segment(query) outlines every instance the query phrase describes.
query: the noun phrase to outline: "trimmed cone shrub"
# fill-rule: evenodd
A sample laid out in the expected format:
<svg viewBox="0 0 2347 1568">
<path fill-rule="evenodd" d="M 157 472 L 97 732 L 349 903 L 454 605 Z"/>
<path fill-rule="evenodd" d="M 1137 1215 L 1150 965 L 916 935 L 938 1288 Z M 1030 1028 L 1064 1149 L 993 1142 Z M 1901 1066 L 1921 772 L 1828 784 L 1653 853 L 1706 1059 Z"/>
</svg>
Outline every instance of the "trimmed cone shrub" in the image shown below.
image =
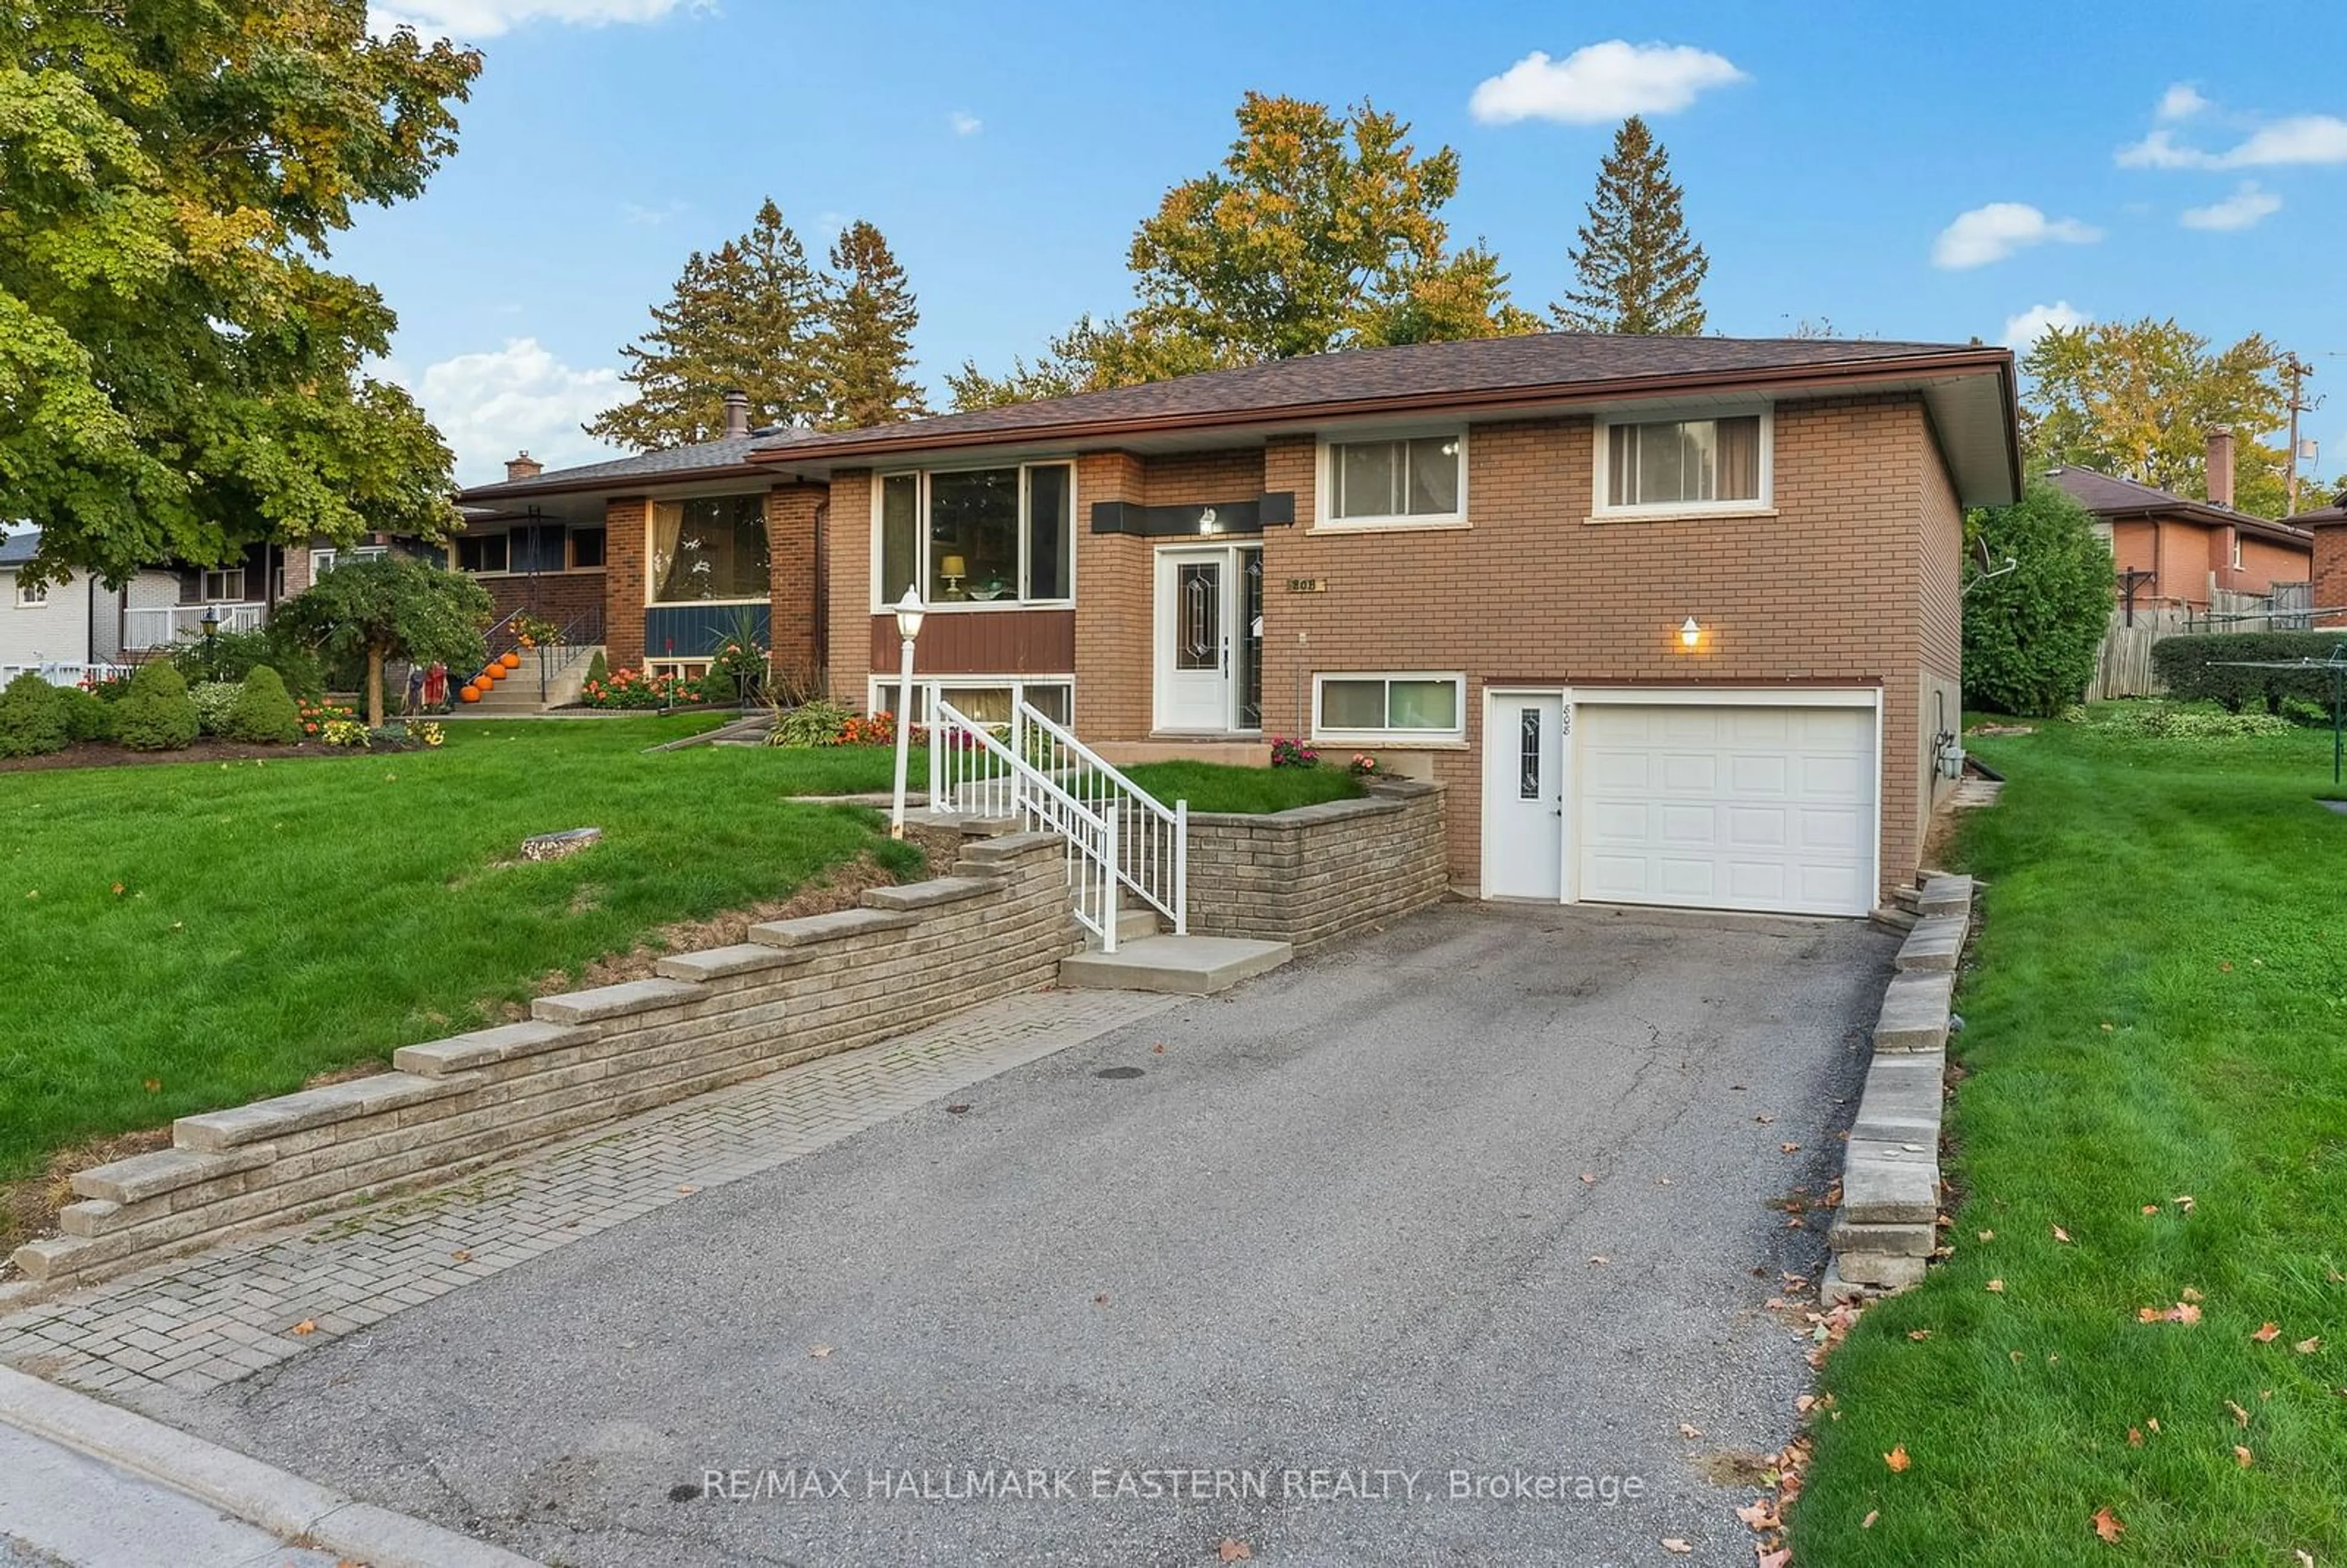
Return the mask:
<svg viewBox="0 0 2347 1568">
<path fill-rule="evenodd" d="M 26 671 L 11 681 L 0 694 L 0 757 L 26 757 L 61 751 L 68 742 L 67 707 L 58 691 L 36 671 Z"/>
<path fill-rule="evenodd" d="M 246 676 L 228 717 L 225 733 L 232 740 L 253 743 L 293 743 L 302 733 L 296 706 L 278 671 L 267 665 L 255 665 Z"/>
<path fill-rule="evenodd" d="M 600 648 L 590 658 L 584 678 L 584 683 L 599 685 L 608 682 L 610 676 L 610 670 L 605 652 Z"/>
<path fill-rule="evenodd" d="M 115 740 L 129 749 L 147 751 L 179 750 L 192 743 L 200 731 L 197 712 L 182 677 L 169 662 L 158 659 L 138 666 L 128 691 L 115 706 Z"/>
<path fill-rule="evenodd" d="M 77 686 L 58 690 L 63 700 L 68 739 L 75 742 L 95 742 L 109 740 L 112 736 L 113 705 L 88 690 Z"/>
</svg>

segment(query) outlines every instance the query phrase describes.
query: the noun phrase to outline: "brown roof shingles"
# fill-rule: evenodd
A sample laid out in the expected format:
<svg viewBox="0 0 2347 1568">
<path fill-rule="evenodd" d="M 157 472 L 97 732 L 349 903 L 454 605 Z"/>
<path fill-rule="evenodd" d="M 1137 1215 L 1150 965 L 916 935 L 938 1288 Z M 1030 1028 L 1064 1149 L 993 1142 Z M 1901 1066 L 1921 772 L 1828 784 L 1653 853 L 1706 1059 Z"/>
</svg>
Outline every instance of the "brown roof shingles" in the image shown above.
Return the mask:
<svg viewBox="0 0 2347 1568">
<path fill-rule="evenodd" d="M 2285 522 L 2240 512 L 2074 465 L 2047 470 L 2046 478 L 2077 500 L 2086 510 L 2106 517 L 2163 514 L 2216 526 L 2229 525 L 2255 535 L 2299 544 L 2310 541 L 2303 515 Z"/>
</svg>

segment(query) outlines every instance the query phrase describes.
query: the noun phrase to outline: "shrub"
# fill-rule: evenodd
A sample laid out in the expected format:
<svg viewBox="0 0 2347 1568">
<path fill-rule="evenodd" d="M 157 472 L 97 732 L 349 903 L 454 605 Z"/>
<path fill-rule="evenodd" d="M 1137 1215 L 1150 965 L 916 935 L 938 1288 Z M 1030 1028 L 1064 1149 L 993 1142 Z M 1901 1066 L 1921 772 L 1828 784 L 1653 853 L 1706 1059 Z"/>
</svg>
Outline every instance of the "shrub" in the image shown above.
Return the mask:
<svg viewBox="0 0 2347 1568">
<path fill-rule="evenodd" d="M 134 750 L 153 751 L 181 749 L 192 743 L 199 733 L 198 714 L 184 681 L 170 662 L 158 659 L 138 666 L 127 692 L 115 707 L 115 737 L 118 743 Z"/>
<path fill-rule="evenodd" d="M 90 690 L 78 686 L 60 689 L 59 695 L 64 702 L 68 739 L 78 742 L 104 741 L 111 738 L 114 714 L 113 706 Z"/>
<path fill-rule="evenodd" d="M 2280 714 L 2287 699 L 2296 698 L 2319 706 L 2327 723 L 2331 699 L 2331 677 L 2327 670 L 2290 671 L 2234 667 L 2236 661 L 2312 661 L 2320 664 L 2347 642 L 2347 631 L 2188 634 L 2162 638 L 2152 646 L 2154 672 L 2178 700 L 2211 700 L 2233 713 L 2255 703 L 2270 714 Z"/>
<path fill-rule="evenodd" d="M 268 665 L 257 665 L 246 675 L 228 717 L 224 733 L 231 739 L 246 743 L 289 744 L 299 740 L 302 733 L 296 705 L 277 671 Z"/>
<path fill-rule="evenodd" d="M 2115 704 L 2100 721 L 2101 726 L 2117 734 L 2168 740 L 2202 740 L 2268 736 L 2293 732 L 2295 727 L 2289 719 L 2259 712 L 2235 712 L 2157 702 Z"/>
<path fill-rule="evenodd" d="M 1316 767 L 1320 761 L 1317 751 L 1295 739 L 1280 737 L 1272 742 L 1271 763 L 1272 767 Z"/>
<path fill-rule="evenodd" d="M 584 683 L 600 685 L 609 682 L 610 673 L 605 651 L 599 648 L 591 656 L 585 673 Z"/>
<path fill-rule="evenodd" d="M 316 655 L 294 641 L 275 625 L 260 630 L 217 632 L 209 645 L 200 637 L 181 641 L 171 649 L 169 659 L 194 692 L 214 681 L 233 687 L 241 683 L 253 669 L 265 666 L 275 670 L 286 689 L 298 695 L 315 695 L 323 690 L 323 668 Z"/>
<path fill-rule="evenodd" d="M 200 733 L 208 735 L 220 735 L 225 733 L 231 712 L 242 690 L 241 682 L 219 681 L 199 681 L 189 687 L 189 696 L 197 712 Z"/>
<path fill-rule="evenodd" d="M 2113 602 L 2113 565 L 2108 548 L 2094 534 L 2089 515 L 2065 493 L 2040 480 L 2014 505 L 1973 512 L 1966 519 L 1963 624 L 1963 699 L 1965 705 L 2009 714 L 2048 718 L 2080 698 L 2094 671 Z M 1979 563 L 1983 556 L 2000 569 L 2008 558 L 2018 564 L 1992 577 Z"/>
<path fill-rule="evenodd" d="M 67 704 L 60 692 L 38 673 L 28 670 L 15 677 L 0 693 L 0 757 L 24 757 L 62 751 L 69 739 Z"/>
<path fill-rule="evenodd" d="M 814 746 L 835 744 L 856 715 L 847 706 L 824 698 L 805 702 L 782 713 L 769 734 L 769 744 L 785 746 Z"/>
</svg>

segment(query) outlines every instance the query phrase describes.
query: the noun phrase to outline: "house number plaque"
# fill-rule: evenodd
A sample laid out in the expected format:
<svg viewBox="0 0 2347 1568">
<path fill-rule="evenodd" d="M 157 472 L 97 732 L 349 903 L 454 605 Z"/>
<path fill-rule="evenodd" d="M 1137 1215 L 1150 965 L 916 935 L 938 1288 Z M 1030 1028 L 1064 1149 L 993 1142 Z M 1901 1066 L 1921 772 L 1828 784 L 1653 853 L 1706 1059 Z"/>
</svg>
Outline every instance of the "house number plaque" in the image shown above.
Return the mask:
<svg viewBox="0 0 2347 1568">
<path fill-rule="evenodd" d="M 1286 591 L 1293 594 L 1325 593 L 1327 589 L 1327 580 L 1324 578 L 1291 578 L 1286 580 Z"/>
</svg>

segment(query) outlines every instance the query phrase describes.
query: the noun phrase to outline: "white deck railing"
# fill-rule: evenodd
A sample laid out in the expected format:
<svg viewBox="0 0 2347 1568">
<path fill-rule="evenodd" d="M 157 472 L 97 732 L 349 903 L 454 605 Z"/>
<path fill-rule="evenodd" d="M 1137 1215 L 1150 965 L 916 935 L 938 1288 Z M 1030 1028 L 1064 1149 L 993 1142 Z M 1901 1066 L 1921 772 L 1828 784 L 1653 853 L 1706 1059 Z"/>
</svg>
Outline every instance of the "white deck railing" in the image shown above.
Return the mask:
<svg viewBox="0 0 2347 1568">
<path fill-rule="evenodd" d="M 929 737 L 929 804 L 935 811 L 1020 820 L 1027 826 L 1058 834 L 1069 843 L 1068 875 L 1076 917 L 1108 953 L 1116 949 L 1119 896 L 1118 815 L 1092 810 L 982 725 L 939 699 Z"/>
<path fill-rule="evenodd" d="M 200 603 L 125 609 L 123 639 L 126 650 L 139 651 L 166 647 L 182 639 L 200 639 L 203 634 L 202 621 L 208 614 L 216 617 L 218 632 L 244 632 L 259 630 L 265 622 L 268 607 L 261 603 Z"/>
<path fill-rule="evenodd" d="M 1168 806 L 1145 791 L 1063 727 L 1022 701 L 1014 706 L 1010 746 L 1018 754 L 1030 760 L 1093 813 L 1117 819 L 1119 857 L 1116 868 L 1121 884 L 1172 922 L 1174 935 L 1186 935 L 1186 800 Z"/>
<path fill-rule="evenodd" d="M 124 664 L 45 661 L 30 664 L 0 663 L 0 686 L 28 671 L 37 673 L 54 687 L 71 687 L 90 681 L 127 676 L 133 672 L 133 666 Z"/>
</svg>

